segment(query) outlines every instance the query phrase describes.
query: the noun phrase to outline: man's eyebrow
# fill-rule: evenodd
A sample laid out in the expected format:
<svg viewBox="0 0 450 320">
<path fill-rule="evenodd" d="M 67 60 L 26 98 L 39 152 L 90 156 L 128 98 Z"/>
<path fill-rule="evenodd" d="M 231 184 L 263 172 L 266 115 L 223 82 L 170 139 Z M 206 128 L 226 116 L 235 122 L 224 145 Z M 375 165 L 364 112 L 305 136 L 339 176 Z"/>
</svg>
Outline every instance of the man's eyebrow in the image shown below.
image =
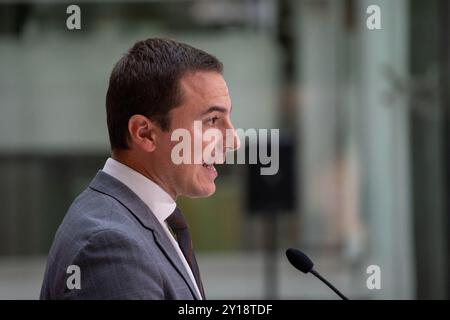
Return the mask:
<svg viewBox="0 0 450 320">
<path fill-rule="evenodd" d="M 207 109 L 207 110 L 202 113 L 202 115 L 205 115 L 209 113 L 217 111 L 217 112 L 226 113 L 228 112 L 228 109 L 224 107 L 218 106 L 212 106 Z M 232 108 L 231 106 L 229 113 L 230 111 L 231 113 Z"/>
</svg>

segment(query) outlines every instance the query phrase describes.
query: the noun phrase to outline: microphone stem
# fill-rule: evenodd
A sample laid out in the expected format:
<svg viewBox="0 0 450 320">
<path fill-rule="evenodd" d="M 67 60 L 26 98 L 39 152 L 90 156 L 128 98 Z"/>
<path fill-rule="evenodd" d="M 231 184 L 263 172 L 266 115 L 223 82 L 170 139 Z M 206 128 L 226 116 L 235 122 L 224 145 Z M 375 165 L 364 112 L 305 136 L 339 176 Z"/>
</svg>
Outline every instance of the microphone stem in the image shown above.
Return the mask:
<svg viewBox="0 0 450 320">
<path fill-rule="evenodd" d="M 348 300 L 349 299 L 345 296 L 330 283 L 317 272 L 313 269 L 310 272 L 315 276 L 321 280 L 323 282 L 338 295 L 341 299 L 346 300 Z"/>
</svg>

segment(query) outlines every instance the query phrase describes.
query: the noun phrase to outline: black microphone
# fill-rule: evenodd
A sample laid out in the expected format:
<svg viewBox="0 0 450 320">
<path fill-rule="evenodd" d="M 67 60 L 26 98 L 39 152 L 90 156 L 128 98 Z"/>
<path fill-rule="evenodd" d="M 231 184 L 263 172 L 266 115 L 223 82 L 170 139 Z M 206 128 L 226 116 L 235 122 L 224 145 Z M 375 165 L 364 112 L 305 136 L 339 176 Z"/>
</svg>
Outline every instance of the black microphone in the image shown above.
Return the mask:
<svg viewBox="0 0 450 320">
<path fill-rule="evenodd" d="M 292 265 L 297 269 L 301 271 L 306 274 L 310 272 L 311 273 L 324 283 L 335 292 L 338 296 L 344 300 L 348 300 L 348 298 L 346 297 L 330 283 L 325 279 L 316 271 L 313 268 L 314 265 L 311 259 L 305 254 L 301 251 L 293 248 L 289 248 L 286 252 L 287 258 Z"/>
</svg>

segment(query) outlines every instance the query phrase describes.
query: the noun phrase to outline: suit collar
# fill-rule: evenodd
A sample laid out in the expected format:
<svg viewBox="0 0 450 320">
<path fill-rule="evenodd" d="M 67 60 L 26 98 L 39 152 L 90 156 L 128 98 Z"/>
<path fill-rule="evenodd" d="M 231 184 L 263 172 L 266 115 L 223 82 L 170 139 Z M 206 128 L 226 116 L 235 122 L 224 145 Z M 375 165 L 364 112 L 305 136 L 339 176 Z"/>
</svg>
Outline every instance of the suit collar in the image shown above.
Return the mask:
<svg viewBox="0 0 450 320">
<path fill-rule="evenodd" d="M 199 299 L 193 284 L 178 255 L 178 254 L 162 228 L 161 224 L 149 208 L 133 191 L 124 184 L 118 180 L 104 172 L 100 170 L 99 171 L 92 181 L 89 186 L 92 189 L 104 194 L 111 196 L 127 208 L 134 217 L 146 228 L 153 231 L 157 243 L 164 254 L 183 278 L 187 284 L 195 298 Z"/>
<path fill-rule="evenodd" d="M 136 170 L 112 158 L 108 158 L 102 170 L 104 172 L 123 183 L 133 191 L 148 207 L 153 213 L 161 224 L 164 224 L 166 219 L 173 213 L 176 207 L 176 204 L 172 197 L 156 183 Z"/>
</svg>

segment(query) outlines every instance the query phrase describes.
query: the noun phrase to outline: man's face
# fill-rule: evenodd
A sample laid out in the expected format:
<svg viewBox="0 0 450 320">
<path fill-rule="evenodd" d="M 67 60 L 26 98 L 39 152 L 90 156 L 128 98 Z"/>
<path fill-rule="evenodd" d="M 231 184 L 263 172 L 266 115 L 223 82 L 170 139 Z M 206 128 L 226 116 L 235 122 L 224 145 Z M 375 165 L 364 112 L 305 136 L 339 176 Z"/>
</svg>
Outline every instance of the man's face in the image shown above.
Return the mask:
<svg viewBox="0 0 450 320">
<path fill-rule="evenodd" d="M 220 143 L 220 150 L 213 151 L 211 155 L 218 157 L 215 153 L 220 152 L 224 155 L 227 150 L 239 148 L 239 142 L 230 119 L 231 101 L 226 83 L 222 75 L 216 72 L 196 72 L 187 74 L 181 79 L 182 105 L 173 109 L 169 112 L 171 127 L 168 132 L 161 131 L 159 136 L 161 140 L 156 149 L 161 169 L 166 190 L 174 196 L 205 197 L 212 195 L 215 191 L 215 181 L 217 174 L 213 161 L 203 158 L 202 163 L 194 163 L 194 142 L 195 136 L 211 128 L 219 130 L 224 138 Z M 175 164 L 171 156 L 172 150 L 179 142 L 171 140 L 172 132 L 178 129 L 186 129 L 191 138 L 191 159 L 190 163 Z M 214 140 L 206 141 L 200 141 L 201 147 L 196 149 L 203 153 L 206 147 Z M 226 130 L 232 130 L 232 141 L 225 141 L 226 135 Z M 199 133 L 199 123 L 202 127 Z"/>
</svg>

